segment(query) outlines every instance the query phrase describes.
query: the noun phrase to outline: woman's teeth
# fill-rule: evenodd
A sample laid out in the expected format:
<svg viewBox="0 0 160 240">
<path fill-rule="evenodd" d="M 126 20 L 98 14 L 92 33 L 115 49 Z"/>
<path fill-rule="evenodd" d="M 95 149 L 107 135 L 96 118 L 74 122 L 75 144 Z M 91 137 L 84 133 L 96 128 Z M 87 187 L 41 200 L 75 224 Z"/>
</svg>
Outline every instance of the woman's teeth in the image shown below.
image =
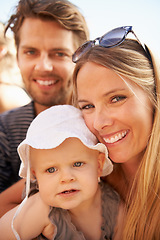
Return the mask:
<svg viewBox="0 0 160 240">
<path fill-rule="evenodd" d="M 106 138 L 104 138 L 104 141 L 107 143 L 114 143 L 120 140 L 126 136 L 127 132 L 128 131 L 124 131 L 124 132 L 116 134 L 114 137 Z"/>
</svg>

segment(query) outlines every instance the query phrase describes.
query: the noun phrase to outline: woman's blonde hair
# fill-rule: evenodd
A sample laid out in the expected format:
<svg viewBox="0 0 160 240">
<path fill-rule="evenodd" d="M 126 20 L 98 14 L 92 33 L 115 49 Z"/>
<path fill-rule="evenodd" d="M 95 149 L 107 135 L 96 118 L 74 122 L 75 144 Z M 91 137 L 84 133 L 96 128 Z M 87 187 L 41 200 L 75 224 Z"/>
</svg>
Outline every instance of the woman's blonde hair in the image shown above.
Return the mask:
<svg viewBox="0 0 160 240">
<path fill-rule="evenodd" d="M 123 234 L 123 240 L 138 240 L 142 239 L 149 240 L 153 239 L 157 240 L 160 239 L 160 67 L 159 63 L 155 58 L 150 50 L 146 46 L 146 53 L 143 48 L 136 40 L 126 39 L 121 45 L 111 48 L 106 48 L 99 46 L 92 47 L 89 51 L 84 54 L 77 63 L 75 68 L 73 80 L 73 102 L 75 106 L 77 103 L 77 92 L 76 81 L 77 75 L 82 66 L 87 62 L 93 62 L 113 70 L 117 73 L 128 78 L 135 84 L 141 87 L 147 94 L 153 105 L 153 125 L 150 138 L 140 165 L 131 188 L 127 195 L 126 204 L 126 219 Z"/>
</svg>

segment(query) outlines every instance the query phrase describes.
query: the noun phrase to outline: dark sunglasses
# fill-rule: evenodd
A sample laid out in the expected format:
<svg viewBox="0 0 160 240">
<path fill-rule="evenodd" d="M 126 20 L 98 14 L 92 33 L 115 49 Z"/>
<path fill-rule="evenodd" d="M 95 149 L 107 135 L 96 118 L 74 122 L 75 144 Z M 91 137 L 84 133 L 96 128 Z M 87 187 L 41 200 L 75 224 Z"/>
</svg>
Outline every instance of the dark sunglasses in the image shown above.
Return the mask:
<svg viewBox="0 0 160 240">
<path fill-rule="evenodd" d="M 111 48 L 120 45 L 126 38 L 126 37 L 130 32 L 133 33 L 136 38 L 138 42 L 143 48 L 144 50 L 147 54 L 148 56 L 148 53 L 146 49 L 144 44 L 142 44 L 132 29 L 132 26 L 124 26 L 122 27 L 116 28 L 103 35 L 102 37 L 99 37 L 94 40 L 88 41 L 86 42 L 78 48 L 72 56 L 72 61 L 75 63 L 80 59 L 83 54 L 96 45 L 99 45 L 106 48 Z"/>
</svg>

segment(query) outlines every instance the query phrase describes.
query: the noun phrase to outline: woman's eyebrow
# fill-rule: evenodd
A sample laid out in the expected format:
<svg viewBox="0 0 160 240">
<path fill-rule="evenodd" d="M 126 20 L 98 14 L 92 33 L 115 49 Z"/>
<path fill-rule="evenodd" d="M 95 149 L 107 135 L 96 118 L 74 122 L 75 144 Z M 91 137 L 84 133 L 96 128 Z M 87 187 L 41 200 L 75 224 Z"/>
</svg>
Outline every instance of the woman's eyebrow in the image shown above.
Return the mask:
<svg viewBox="0 0 160 240">
<path fill-rule="evenodd" d="M 103 94 L 104 97 L 109 96 L 107 95 L 114 94 L 116 92 L 126 91 L 126 89 L 124 88 L 119 89 L 121 88 L 115 88 L 117 89 L 112 89 L 112 90 Z M 78 102 L 88 102 L 88 100 L 83 99 L 79 99 Z"/>
</svg>

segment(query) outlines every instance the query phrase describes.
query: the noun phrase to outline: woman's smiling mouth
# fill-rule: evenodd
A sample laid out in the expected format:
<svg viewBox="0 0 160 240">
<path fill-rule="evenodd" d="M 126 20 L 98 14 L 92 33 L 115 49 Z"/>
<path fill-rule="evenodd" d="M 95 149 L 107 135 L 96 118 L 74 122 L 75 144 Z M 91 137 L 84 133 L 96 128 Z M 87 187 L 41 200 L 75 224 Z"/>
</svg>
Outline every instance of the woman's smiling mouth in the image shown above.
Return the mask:
<svg viewBox="0 0 160 240">
<path fill-rule="evenodd" d="M 120 133 L 114 134 L 116 135 L 107 138 L 103 138 L 103 140 L 106 142 L 104 143 L 109 143 L 109 144 L 117 142 L 122 139 L 127 135 L 128 131 L 127 129 L 126 131 L 124 131 Z"/>
</svg>

